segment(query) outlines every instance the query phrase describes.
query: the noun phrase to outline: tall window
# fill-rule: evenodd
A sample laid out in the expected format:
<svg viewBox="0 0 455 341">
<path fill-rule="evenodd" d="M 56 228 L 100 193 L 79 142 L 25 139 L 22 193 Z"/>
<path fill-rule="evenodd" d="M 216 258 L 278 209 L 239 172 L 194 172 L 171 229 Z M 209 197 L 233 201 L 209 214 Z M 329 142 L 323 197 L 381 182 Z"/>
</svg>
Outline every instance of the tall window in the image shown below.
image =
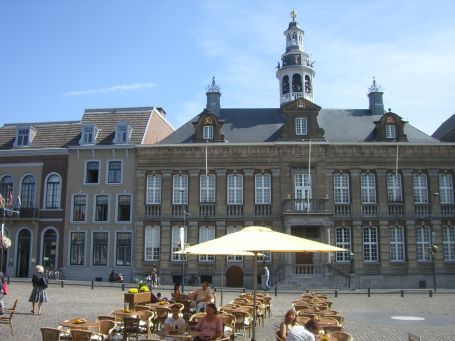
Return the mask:
<svg viewBox="0 0 455 341">
<path fill-rule="evenodd" d="M 396 129 L 395 125 L 390 125 L 390 124 L 385 126 L 385 130 L 386 138 L 389 139 L 395 139 L 396 137 Z"/>
<path fill-rule="evenodd" d="M 107 265 L 108 253 L 108 232 L 93 232 L 93 265 L 96 266 L 105 266 Z"/>
<path fill-rule="evenodd" d="M 17 131 L 17 138 L 16 145 L 19 146 L 28 146 L 29 144 L 29 137 L 30 129 L 28 128 L 19 128 Z"/>
<path fill-rule="evenodd" d="M 428 251 L 430 247 L 430 228 L 427 226 L 418 226 L 420 227 L 416 227 L 416 243 L 417 261 L 430 261 L 431 259 L 429 251 Z"/>
<path fill-rule="evenodd" d="M 454 202 L 453 181 L 452 175 L 450 174 L 439 174 L 439 185 L 440 203 L 443 204 L 453 204 Z"/>
<path fill-rule="evenodd" d="M 117 232 L 116 249 L 116 266 L 131 266 L 132 250 L 132 232 Z"/>
<path fill-rule="evenodd" d="M 243 175 L 229 174 L 227 178 L 227 204 L 230 205 L 239 205 L 243 204 Z"/>
<path fill-rule="evenodd" d="M 131 221 L 131 195 L 119 195 L 117 201 L 118 199 L 117 206 L 117 221 L 121 222 L 125 222 Z"/>
<path fill-rule="evenodd" d="M 160 257 L 160 227 L 156 226 L 146 226 L 144 234 L 144 248 L 145 252 L 144 257 L 144 261 L 159 261 Z"/>
<path fill-rule="evenodd" d="M 351 250 L 351 231 L 350 227 L 338 227 L 335 229 L 336 237 L 336 246 L 342 248 L 349 250 Z M 351 260 L 350 251 L 343 251 L 341 252 L 336 252 L 336 261 L 339 262 L 350 262 Z"/>
<path fill-rule="evenodd" d="M 48 228 L 44 234 L 42 247 L 43 247 L 42 261 L 42 265 L 49 268 L 54 269 L 56 268 L 57 252 L 57 234 L 54 229 Z"/>
<path fill-rule="evenodd" d="M 271 204 L 271 175 L 269 174 L 256 174 L 255 177 L 255 204 L 259 205 L 264 204 Z"/>
<path fill-rule="evenodd" d="M 227 261 L 230 262 L 239 262 L 243 261 L 243 256 L 235 255 L 237 256 L 227 256 Z M 228 234 L 240 231 L 242 228 L 243 227 L 235 226 L 228 226 L 226 230 L 226 234 Z"/>
<path fill-rule="evenodd" d="M 370 173 L 362 173 L 361 176 L 361 195 L 362 203 L 365 204 L 372 203 L 376 203 L 376 194 L 375 175 Z"/>
<path fill-rule="evenodd" d="M 206 175 L 205 174 L 200 176 L 200 203 L 215 203 L 216 201 L 215 197 L 216 191 L 216 179 L 215 175 L 212 174 Z"/>
<path fill-rule="evenodd" d="M 147 178 L 147 196 L 146 200 L 147 204 L 160 204 L 161 202 L 161 187 L 162 179 L 161 175 L 148 175 Z"/>
<path fill-rule="evenodd" d="M 363 230 L 363 251 L 364 261 L 367 262 L 378 262 L 378 243 L 377 228 L 375 227 L 364 227 Z"/>
<path fill-rule="evenodd" d="M 302 117 L 298 117 L 296 118 L 295 119 L 295 123 L 296 135 L 308 135 L 307 118 Z"/>
<path fill-rule="evenodd" d="M 391 203 L 398 203 L 403 202 L 402 184 L 401 179 L 401 175 L 399 174 L 395 175 L 395 173 L 387 173 L 386 177 L 387 187 L 387 194 L 388 202 Z"/>
<path fill-rule="evenodd" d="M 207 126 L 203 126 L 203 139 L 206 140 L 212 140 L 213 138 L 213 126 L 209 125 L 205 125 Z"/>
<path fill-rule="evenodd" d="M 424 174 L 413 174 L 413 189 L 414 203 L 419 204 L 425 204 L 429 202 L 428 199 L 428 195 L 427 176 Z"/>
<path fill-rule="evenodd" d="M 124 122 L 120 123 L 118 123 L 117 128 L 116 135 L 115 137 L 116 143 L 128 143 L 129 141 L 129 133 L 130 129 L 129 128 L 128 123 Z"/>
<path fill-rule="evenodd" d="M 444 226 L 443 229 L 443 251 L 444 261 L 448 261 L 452 262 L 455 261 L 455 227 L 453 226 Z"/>
<path fill-rule="evenodd" d="M 60 207 L 61 187 L 61 180 L 59 176 L 55 174 L 51 174 L 47 179 L 46 186 L 46 195 L 45 208 L 48 209 L 57 209 Z"/>
<path fill-rule="evenodd" d="M 95 139 L 96 131 L 95 133 L 96 129 L 93 125 L 86 125 L 82 127 L 82 138 L 81 136 L 80 144 L 93 144 Z"/>
<path fill-rule="evenodd" d="M 295 92 L 302 92 L 302 78 L 300 74 L 294 74 L 292 77 L 292 91 Z"/>
<path fill-rule="evenodd" d="M 187 230 L 186 228 L 182 230 L 180 226 L 173 226 L 172 229 L 172 237 L 171 235 L 172 241 L 172 246 L 171 244 L 172 252 L 172 261 L 182 261 L 184 257 L 180 254 L 175 254 L 174 252 L 181 250 L 181 239 L 183 239 L 183 243 L 185 244 L 187 240 Z M 183 230 L 183 235 L 182 237 L 181 233 Z"/>
<path fill-rule="evenodd" d="M 122 182 L 122 162 L 120 161 L 108 161 L 108 174 L 107 179 L 108 177 L 108 183 L 113 184 L 118 184 Z"/>
<path fill-rule="evenodd" d="M 390 260 L 392 262 L 401 262 L 405 261 L 404 244 L 404 228 L 399 226 L 389 226 L 389 238 Z"/>
<path fill-rule="evenodd" d="M 181 174 L 177 175 L 173 175 L 173 204 L 185 204 L 189 201 L 187 201 L 188 191 L 188 176 L 185 174 Z"/>
<path fill-rule="evenodd" d="M 200 227 L 199 228 L 199 243 L 200 243 L 215 239 L 215 227 L 213 226 L 202 226 Z M 211 262 L 215 261 L 215 256 L 213 255 L 200 255 L 199 257 L 199 261 L 206 262 Z"/>
<path fill-rule="evenodd" d="M 334 200 L 335 204 L 346 204 L 350 203 L 349 179 L 349 175 L 345 173 L 335 173 L 334 176 Z"/>
<path fill-rule="evenodd" d="M 87 196 L 85 195 L 74 195 L 73 198 L 73 214 L 72 219 L 74 222 L 79 221 L 86 221 L 87 198 Z"/>
<path fill-rule="evenodd" d="M 0 192 L 7 204 L 8 204 L 12 205 L 11 198 L 12 198 L 13 188 L 13 180 L 12 176 L 7 175 L 2 178 L 0 182 Z"/>
<path fill-rule="evenodd" d="M 31 175 L 28 175 L 23 178 L 22 182 L 21 195 L 21 207 L 26 208 L 34 208 L 35 206 L 35 194 L 36 184 L 35 177 Z"/>
<path fill-rule="evenodd" d="M 85 183 L 88 184 L 95 184 L 99 183 L 99 169 L 100 165 L 99 161 L 87 161 L 86 164 Z"/>
<path fill-rule="evenodd" d="M 108 195 L 97 195 L 95 198 L 95 221 L 100 222 L 104 222 L 108 221 L 108 215 L 109 199 Z"/>
<path fill-rule="evenodd" d="M 85 232 L 71 232 L 70 258 L 70 265 L 84 265 L 85 249 Z"/>
</svg>

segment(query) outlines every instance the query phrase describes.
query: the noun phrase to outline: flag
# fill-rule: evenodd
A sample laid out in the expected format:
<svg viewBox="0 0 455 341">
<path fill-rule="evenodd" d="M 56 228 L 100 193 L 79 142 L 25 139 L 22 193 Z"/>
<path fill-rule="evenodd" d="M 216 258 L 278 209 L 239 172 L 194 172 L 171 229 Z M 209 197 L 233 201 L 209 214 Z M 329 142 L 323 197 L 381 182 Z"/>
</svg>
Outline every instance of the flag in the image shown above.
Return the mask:
<svg viewBox="0 0 455 341">
<path fill-rule="evenodd" d="M 185 229 L 186 228 L 182 227 L 180 229 L 180 242 L 181 250 L 184 250 L 185 246 Z"/>
<path fill-rule="evenodd" d="M 21 200 L 20 195 L 18 195 L 16 201 L 16 209 L 19 210 L 20 210 L 21 206 Z"/>
<path fill-rule="evenodd" d="M 4 226 L 3 222 L 1 226 L 0 242 L 1 243 L 3 242 Z M 1 197 L 1 193 L 0 195 Z M 3 198 L 2 196 L 1 198 Z"/>
<path fill-rule="evenodd" d="M 13 194 L 11 189 L 9 192 L 9 196 L 8 200 L 9 199 L 7 203 L 7 206 L 10 206 L 12 209 L 13 205 Z"/>
<path fill-rule="evenodd" d="M 2 195 L 1 193 L 0 195 L 0 206 L 1 208 L 5 208 L 5 200 L 3 196 Z"/>
</svg>

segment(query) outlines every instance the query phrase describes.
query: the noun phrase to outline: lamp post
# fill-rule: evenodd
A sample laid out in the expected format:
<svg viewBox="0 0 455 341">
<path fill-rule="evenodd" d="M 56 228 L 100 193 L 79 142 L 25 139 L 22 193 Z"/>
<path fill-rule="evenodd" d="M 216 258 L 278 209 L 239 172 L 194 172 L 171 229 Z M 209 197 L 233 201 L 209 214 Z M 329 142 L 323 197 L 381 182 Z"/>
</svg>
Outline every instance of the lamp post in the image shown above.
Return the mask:
<svg viewBox="0 0 455 341">
<path fill-rule="evenodd" d="M 349 284 L 348 282 L 349 289 L 354 289 L 352 288 L 351 287 L 351 279 L 354 275 L 354 258 L 355 254 L 351 251 L 349 254 L 350 258 L 350 267 L 349 280 Z"/>
<path fill-rule="evenodd" d="M 433 221 L 433 209 L 435 198 L 440 195 L 436 191 L 433 195 L 432 208 L 430 212 L 430 247 L 429 251 L 431 256 L 432 267 L 433 279 L 433 288 L 435 292 L 437 291 L 436 280 L 435 256 L 438 250 L 438 248 L 435 244 L 435 236 L 436 234 L 434 230 Z"/>
<path fill-rule="evenodd" d="M 6 212 L 8 212 L 12 214 L 14 213 L 19 215 L 20 213 L 20 205 L 18 208 L 19 210 L 10 209 L 5 207 L 5 204 L 3 200 L 3 207 L 1 207 L 3 211 L 3 217 L 1 229 L 0 234 L 0 272 L 3 272 L 3 263 L 4 249 L 10 248 L 11 242 L 9 239 L 9 244 L 7 244 L 6 239 L 7 241 L 6 236 L 4 236 L 6 217 Z M 2 198 L 4 201 L 3 197 Z M 5 241 L 5 246 L 4 244 Z"/>
<path fill-rule="evenodd" d="M 182 210 L 183 220 L 183 225 L 180 231 L 180 242 L 181 250 L 183 251 L 185 248 L 185 233 L 186 221 L 186 217 L 190 215 L 186 210 L 185 204 L 185 200 L 184 196 L 185 190 L 181 189 L 178 190 L 181 195 L 180 199 L 181 199 Z M 182 289 L 182 293 L 184 293 L 184 289 L 185 263 L 185 256 L 182 252 L 181 256 L 183 258 L 181 259 L 182 263 L 182 281 L 181 285 Z"/>
</svg>

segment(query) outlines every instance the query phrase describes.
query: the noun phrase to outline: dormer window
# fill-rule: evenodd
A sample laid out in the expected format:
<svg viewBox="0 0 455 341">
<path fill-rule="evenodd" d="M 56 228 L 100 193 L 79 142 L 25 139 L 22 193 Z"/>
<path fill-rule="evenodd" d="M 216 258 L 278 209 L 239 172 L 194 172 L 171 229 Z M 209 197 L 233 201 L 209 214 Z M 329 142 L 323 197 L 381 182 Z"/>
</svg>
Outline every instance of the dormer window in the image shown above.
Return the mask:
<svg viewBox="0 0 455 341">
<path fill-rule="evenodd" d="M 115 136 L 115 143 L 120 144 L 130 143 L 129 142 L 129 140 L 131 131 L 131 127 L 125 122 L 120 122 L 122 123 L 118 123 Z"/>
<path fill-rule="evenodd" d="M 94 144 L 96 139 L 96 137 L 98 130 L 93 124 L 88 124 L 90 125 L 84 125 L 82 128 L 81 136 L 81 140 L 78 142 L 81 144 Z"/>
<path fill-rule="evenodd" d="M 212 125 L 205 125 L 207 126 L 203 126 L 203 139 L 206 140 L 212 140 L 213 138 L 213 132 L 214 130 Z"/>
<path fill-rule="evenodd" d="M 387 124 L 385 127 L 385 133 L 386 139 L 395 139 L 396 137 L 396 129 L 395 125 Z"/>
<path fill-rule="evenodd" d="M 308 135 L 308 126 L 307 119 L 303 117 L 297 117 L 295 120 L 295 131 L 296 135 Z"/>
<path fill-rule="evenodd" d="M 15 146 L 19 147 L 28 146 L 29 146 L 31 142 L 36 134 L 36 130 L 31 127 L 27 126 L 23 126 L 21 127 L 17 127 L 16 132 Z"/>
</svg>

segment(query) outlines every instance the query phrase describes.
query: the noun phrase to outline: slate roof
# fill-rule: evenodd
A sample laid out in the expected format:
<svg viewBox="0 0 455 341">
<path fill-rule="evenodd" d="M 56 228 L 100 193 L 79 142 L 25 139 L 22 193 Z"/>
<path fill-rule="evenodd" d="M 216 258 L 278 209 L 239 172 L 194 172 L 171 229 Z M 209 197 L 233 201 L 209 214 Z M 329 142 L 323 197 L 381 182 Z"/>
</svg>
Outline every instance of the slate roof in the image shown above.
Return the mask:
<svg viewBox="0 0 455 341">
<path fill-rule="evenodd" d="M 271 108 L 259 109 L 255 108 L 253 109 L 221 109 L 220 118 L 225 122 L 223 126 L 222 132 L 225 136 L 225 140 L 230 143 L 257 143 L 278 141 L 279 129 L 285 124 L 285 119 L 279 108 Z M 381 116 L 373 116 L 368 109 L 321 109 L 318 116 L 318 121 L 320 128 L 324 129 L 326 141 L 330 143 L 354 143 L 374 141 L 375 135 L 375 126 L 374 121 L 378 120 Z M 157 144 L 172 144 L 191 143 L 194 132 L 194 127 L 192 123 L 196 120 L 199 115 L 197 115 L 169 136 Z M 409 143 L 438 143 L 439 141 L 408 124 L 405 125 L 405 134 L 407 135 Z"/>
<path fill-rule="evenodd" d="M 432 134 L 433 137 L 439 139 L 443 141 L 450 141 L 455 142 L 455 114 L 454 114 L 450 117 L 440 125 L 436 131 Z"/>
</svg>

